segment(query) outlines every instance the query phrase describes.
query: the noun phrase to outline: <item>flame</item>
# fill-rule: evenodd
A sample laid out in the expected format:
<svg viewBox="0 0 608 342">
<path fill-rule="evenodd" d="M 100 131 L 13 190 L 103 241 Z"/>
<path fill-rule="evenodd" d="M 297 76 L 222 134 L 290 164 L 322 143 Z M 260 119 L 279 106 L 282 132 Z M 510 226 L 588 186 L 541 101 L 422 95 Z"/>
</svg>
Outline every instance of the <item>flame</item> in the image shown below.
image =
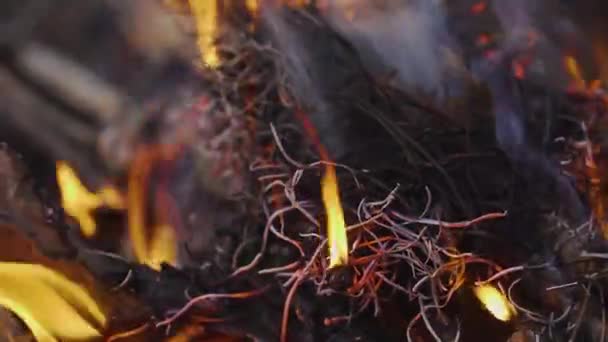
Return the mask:
<svg viewBox="0 0 608 342">
<path fill-rule="evenodd" d="M 254 14 L 258 12 L 259 6 L 258 0 L 245 0 L 245 5 L 250 14 Z"/>
<path fill-rule="evenodd" d="M 82 234 L 86 237 L 91 237 L 95 235 L 96 231 L 96 224 L 92 216 L 94 210 L 104 206 L 115 209 L 121 209 L 124 207 L 123 200 L 119 192 L 115 189 L 109 186 L 102 187 L 97 193 L 91 193 L 80 181 L 73 169 L 65 161 L 59 161 L 56 165 L 57 182 L 60 188 L 62 205 L 67 214 L 77 220 L 80 226 Z"/>
<path fill-rule="evenodd" d="M 159 224 L 154 228 L 155 234 L 153 240 L 152 240 L 146 257 L 144 263 L 148 264 L 152 269 L 160 270 L 162 262 L 163 263 L 175 264 L 177 257 L 177 247 L 175 242 L 177 239 L 174 228 L 170 225 L 166 224 Z"/>
<path fill-rule="evenodd" d="M 28 327 L 37 341 L 50 342 L 72 340 L 86 340 L 102 337 L 98 329 L 106 326 L 106 317 L 93 298 L 88 294 L 86 290 L 59 273 L 40 265 L 22 263 L 0 262 L 0 306 L 5 307 L 17 315 Z"/>
<path fill-rule="evenodd" d="M 190 7 L 195 18 L 196 22 L 199 49 L 204 63 L 213 68 L 219 66 L 219 58 L 215 41 L 218 23 L 218 7 L 217 0 L 189 0 Z"/>
<path fill-rule="evenodd" d="M 345 221 L 343 211 L 341 205 L 338 188 L 337 179 L 334 166 L 328 164 L 322 182 L 322 196 L 324 205 L 326 210 L 328 229 L 328 236 L 330 260 L 329 268 L 346 264 L 348 261 L 348 244 Z"/>
<path fill-rule="evenodd" d="M 572 79 L 574 83 L 574 85 L 579 87 L 584 88 L 586 83 L 584 79 L 579 65 L 577 61 L 573 56 L 568 55 L 564 57 L 564 63 L 566 70 Z"/>
<path fill-rule="evenodd" d="M 177 259 L 176 235 L 172 226 L 163 222 L 157 222 L 155 226 L 150 227 L 146 219 L 148 198 L 147 183 L 154 164 L 159 161 L 170 158 L 175 152 L 173 148 L 164 146 L 155 146 L 151 147 L 144 147 L 138 151 L 130 170 L 128 186 L 128 220 L 129 234 L 134 254 L 138 261 L 149 266 L 154 269 L 160 269 L 160 265 L 165 262 L 174 265 Z"/>
<path fill-rule="evenodd" d="M 493 286 L 489 285 L 481 285 L 474 288 L 474 293 L 488 311 L 497 319 L 504 322 L 509 321 L 516 313 L 515 309 L 502 292 Z"/>
</svg>

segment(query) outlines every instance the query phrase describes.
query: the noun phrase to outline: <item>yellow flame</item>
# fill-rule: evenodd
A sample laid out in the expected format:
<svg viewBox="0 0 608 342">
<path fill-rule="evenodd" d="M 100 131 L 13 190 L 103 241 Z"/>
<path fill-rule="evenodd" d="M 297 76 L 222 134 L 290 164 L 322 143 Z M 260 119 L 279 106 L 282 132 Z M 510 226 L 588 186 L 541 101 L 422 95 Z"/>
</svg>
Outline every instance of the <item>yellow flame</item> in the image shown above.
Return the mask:
<svg viewBox="0 0 608 342">
<path fill-rule="evenodd" d="M 506 322 L 510 320 L 516 313 L 515 309 L 503 293 L 493 286 L 489 285 L 481 285 L 474 288 L 475 294 L 485 307 L 496 319 Z"/>
<path fill-rule="evenodd" d="M 335 169 L 332 165 L 328 165 L 322 180 L 322 196 L 324 205 L 326 210 L 328 230 L 328 235 L 330 262 L 329 268 L 341 265 L 347 264 L 348 260 L 348 243 L 343 210 L 341 206 Z"/>
<path fill-rule="evenodd" d="M 249 13 L 253 14 L 257 13 L 259 6 L 258 0 L 245 0 L 245 5 Z"/>
<path fill-rule="evenodd" d="M 124 207 L 123 200 L 119 192 L 115 189 L 109 186 L 102 187 L 97 193 L 91 193 L 80 181 L 73 169 L 65 161 L 59 161 L 56 165 L 57 182 L 60 188 L 62 205 L 67 214 L 77 220 L 80 226 L 82 234 L 86 237 L 91 237 L 95 235 L 96 231 L 96 224 L 92 216 L 94 210 L 104 206 L 116 209 L 120 209 Z"/>
<path fill-rule="evenodd" d="M 155 233 L 146 257 L 147 258 L 143 261 L 152 268 L 158 270 L 161 268 L 161 264 L 165 262 L 173 265 L 177 259 L 177 247 L 175 242 L 177 239 L 174 228 L 167 224 L 161 224 L 154 229 Z"/>
<path fill-rule="evenodd" d="M 568 73 L 573 80 L 577 86 L 580 86 L 584 88 L 586 83 L 584 78 L 583 77 L 580 67 L 576 59 L 572 56 L 565 56 L 564 59 L 565 66 Z"/>
<path fill-rule="evenodd" d="M 61 274 L 40 265 L 22 263 L 0 262 L 0 305 L 15 313 L 29 328 L 38 342 L 50 342 L 70 340 L 85 340 L 102 337 L 98 329 L 105 327 L 106 323 L 106 317 L 95 301 L 84 289 Z"/>
<path fill-rule="evenodd" d="M 195 18 L 196 22 L 199 49 L 204 63 L 210 67 L 215 67 L 219 65 L 219 59 L 215 42 L 217 32 L 218 18 L 218 11 L 217 0 L 189 0 L 191 10 Z"/>
</svg>

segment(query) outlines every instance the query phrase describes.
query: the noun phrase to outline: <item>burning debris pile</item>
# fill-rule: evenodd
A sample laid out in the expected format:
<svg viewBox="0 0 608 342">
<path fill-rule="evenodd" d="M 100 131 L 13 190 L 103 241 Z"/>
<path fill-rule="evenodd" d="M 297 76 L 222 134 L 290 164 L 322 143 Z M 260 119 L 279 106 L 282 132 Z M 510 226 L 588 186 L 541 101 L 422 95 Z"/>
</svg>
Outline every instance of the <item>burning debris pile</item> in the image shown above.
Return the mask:
<svg viewBox="0 0 608 342">
<path fill-rule="evenodd" d="M 51 1 L 8 1 L 0 32 L 0 140 L 0 212 L 3 247 L 0 252 L 0 321 L 8 339 L 140 341 L 250 341 L 606 341 L 605 271 L 608 258 L 604 140 L 607 102 L 601 58 L 604 45 L 597 41 L 601 24 L 586 23 L 559 1 L 301 1 L 127 1 L 95 0 L 58 7 Z M 590 0 L 577 9 L 582 12 L 596 3 Z"/>
</svg>

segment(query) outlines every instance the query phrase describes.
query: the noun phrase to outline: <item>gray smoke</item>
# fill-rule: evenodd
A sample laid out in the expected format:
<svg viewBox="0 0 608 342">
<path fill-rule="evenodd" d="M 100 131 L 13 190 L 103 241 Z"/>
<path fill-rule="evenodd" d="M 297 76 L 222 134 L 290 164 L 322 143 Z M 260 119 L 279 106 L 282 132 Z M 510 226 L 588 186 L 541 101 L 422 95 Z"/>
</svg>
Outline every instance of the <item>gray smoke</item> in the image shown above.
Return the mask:
<svg viewBox="0 0 608 342">
<path fill-rule="evenodd" d="M 332 1 L 327 20 L 355 45 L 368 69 L 374 72 L 386 73 L 395 72 L 398 81 L 403 87 L 438 94 L 442 92 L 450 72 L 457 70 L 459 59 L 454 49 L 455 45 L 447 30 L 445 10 L 441 0 L 389 1 L 389 5 L 375 6 L 373 1 L 355 0 L 348 2 L 358 9 L 356 17 L 351 20 L 345 18 L 340 1 Z"/>
</svg>

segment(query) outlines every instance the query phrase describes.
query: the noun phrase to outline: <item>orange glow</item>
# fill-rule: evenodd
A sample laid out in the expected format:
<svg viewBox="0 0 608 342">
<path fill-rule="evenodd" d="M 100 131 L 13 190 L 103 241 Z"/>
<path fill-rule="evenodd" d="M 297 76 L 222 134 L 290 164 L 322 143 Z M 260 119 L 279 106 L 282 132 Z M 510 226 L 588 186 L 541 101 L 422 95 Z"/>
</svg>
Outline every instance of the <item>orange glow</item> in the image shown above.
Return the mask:
<svg viewBox="0 0 608 342">
<path fill-rule="evenodd" d="M 474 288 L 474 292 L 476 296 L 482 303 L 487 310 L 497 319 L 504 322 L 511 320 L 516 313 L 515 309 L 503 293 L 493 286 L 491 285 L 482 285 Z"/>
<path fill-rule="evenodd" d="M 323 202 L 326 210 L 330 261 L 329 269 L 336 266 L 348 264 L 348 244 L 343 210 L 341 206 L 335 169 L 332 165 L 327 165 L 326 171 L 322 181 L 322 192 Z"/>
<path fill-rule="evenodd" d="M 490 42 L 490 36 L 487 34 L 481 34 L 477 37 L 477 41 L 476 41 L 478 46 L 485 46 L 489 44 Z"/>
<path fill-rule="evenodd" d="M 196 23 L 199 49 L 201 53 L 201 58 L 206 65 L 213 68 L 219 66 L 219 59 L 215 42 L 217 32 L 218 20 L 218 9 L 217 0 L 189 0 L 191 10 L 194 16 Z"/>
<path fill-rule="evenodd" d="M 525 77 L 525 68 L 522 63 L 518 62 L 514 62 L 516 63 L 513 63 L 513 73 L 516 78 L 521 80 L 522 79 Z"/>
<path fill-rule="evenodd" d="M 103 329 L 106 324 L 106 317 L 93 298 L 80 286 L 59 273 L 40 265 L 22 263 L 0 262 L 0 305 L 15 313 L 27 326 L 38 341 L 48 342 L 89 340 L 102 337 L 99 329 Z"/>
<path fill-rule="evenodd" d="M 92 216 L 93 211 L 101 207 L 107 207 L 115 209 L 121 209 L 124 207 L 123 200 L 119 192 L 114 188 L 107 186 L 102 188 L 96 193 L 91 193 L 80 181 L 74 170 L 65 162 L 60 161 L 56 165 L 57 182 L 60 188 L 62 204 L 63 208 L 67 214 L 77 220 L 80 226 L 82 234 L 86 237 L 91 237 L 95 235 L 96 231 L 96 224 Z"/>
</svg>

